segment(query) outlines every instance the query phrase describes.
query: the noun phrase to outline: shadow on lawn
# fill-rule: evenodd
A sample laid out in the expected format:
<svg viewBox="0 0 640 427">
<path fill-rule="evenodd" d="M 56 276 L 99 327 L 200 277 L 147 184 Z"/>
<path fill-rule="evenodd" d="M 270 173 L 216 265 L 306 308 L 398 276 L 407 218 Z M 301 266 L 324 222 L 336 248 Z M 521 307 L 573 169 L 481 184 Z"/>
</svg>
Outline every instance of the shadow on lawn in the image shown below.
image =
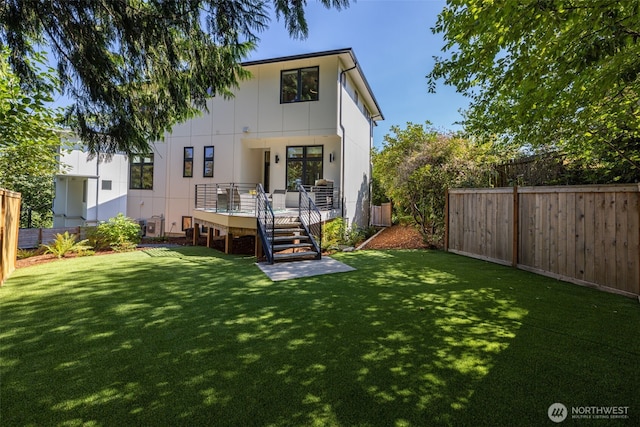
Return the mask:
<svg viewBox="0 0 640 427">
<path fill-rule="evenodd" d="M 192 247 L 120 256 L 115 254 L 110 262 L 83 263 L 72 260 L 84 270 L 69 270 L 67 283 L 38 283 L 27 273 L 16 272 L 7 286 L 21 289 L 20 294 L 2 296 L 2 417 L 7 425 L 39 424 L 168 425 L 442 425 L 466 423 L 470 406 L 482 412 L 474 393 L 499 361 L 499 354 L 510 346 L 529 311 L 508 288 L 494 285 L 496 267 L 486 272 L 463 272 L 448 255 L 419 252 L 366 252 L 340 258 L 359 269 L 355 272 L 272 283 L 253 264 L 253 259 L 231 258 Z M 523 280 L 517 271 L 514 281 Z"/>
</svg>

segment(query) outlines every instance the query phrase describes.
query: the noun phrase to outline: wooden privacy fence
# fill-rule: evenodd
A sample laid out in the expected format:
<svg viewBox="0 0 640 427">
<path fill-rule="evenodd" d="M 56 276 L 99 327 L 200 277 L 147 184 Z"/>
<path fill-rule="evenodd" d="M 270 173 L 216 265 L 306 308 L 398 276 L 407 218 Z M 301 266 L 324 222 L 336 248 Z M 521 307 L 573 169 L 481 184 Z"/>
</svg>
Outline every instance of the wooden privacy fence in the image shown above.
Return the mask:
<svg viewBox="0 0 640 427">
<path fill-rule="evenodd" d="M 371 206 L 371 225 L 376 226 L 383 226 L 387 227 L 392 225 L 392 208 L 391 203 L 383 203 L 379 206 Z"/>
<path fill-rule="evenodd" d="M 640 185 L 625 185 L 534 187 L 482 189 L 451 189 L 447 192 L 445 246 L 448 251 L 504 264 L 578 284 L 596 287 L 630 296 L 640 295 Z"/>
<path fill-rule="evenodd" d="M 49 244 L 55 241 L 57 234 L 63 234 L 66 232 L 77 235 L 78 239 L 82 239 L 82 227 L 77 226 L 73 227 L 45 228 L 37 228 L 19 229 L 18 246 L 21 249 L 28 249 L 37 248 L 42 244 Z"/>
<path fill-rule="evenodd" d="M 20 212 L 21 194 L 2 189 L 0 189 L 0 246 L 2 250 L 0 257 L 0 287 L 4 282 L 15 269 L 17 250 L 18 234 L 20 219 Z"/>
</svg>

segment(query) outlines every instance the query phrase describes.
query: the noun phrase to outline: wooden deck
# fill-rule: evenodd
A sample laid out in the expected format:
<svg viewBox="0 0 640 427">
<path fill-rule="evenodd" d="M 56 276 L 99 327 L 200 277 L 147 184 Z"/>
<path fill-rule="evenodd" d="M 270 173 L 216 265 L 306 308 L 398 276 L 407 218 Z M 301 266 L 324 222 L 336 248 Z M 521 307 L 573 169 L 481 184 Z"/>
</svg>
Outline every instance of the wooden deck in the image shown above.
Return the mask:
<svg viewBox="0 0 640 427">
<path fill-rule="evenodd" d="M 196 245 L 201 235 L 200 231 L 202 226 L 207 228 L 207 247 L 213 247 L 211 243 L 215 240 L 225 239 L 224 253 L 232 253 L 233 237 L 253 236 L 255 239 L 255 256 L 259 257 L 262 251 L 260 240 L 257 233 L 257 219 L 254 212 L 236 212 L 232 213 L 222 212 L 216 212 L 212 210 L 202 209 L 195 209 L 193 212 L 193 225 L 194 229 L 193 238 L 193 244 Z M 294 218 L 298 217 L 298 208 L 290 208 L 275 212 L 276 219 L 281 218 L 286 221 L 290 218 Z M 322 219 L 323 222 L 330 220 L 339 216 L 339 211 L 336 209 L 321 211 Z"/>
<path fill-rule="evenodd" d="M 193 217 L 194 228 L 193 239 L 193 244 L 196 245 L 199 240 L 201 226 L 207 227 L 207 247 L 212 247 L 213 240 L 223 238 L 225 241 L 225 253 L 231 253 L 233 241 L 233 237 L 250 236 L 255 236 L 255 255 L 258 256 L 261 250 L 257 233 L 257 221 L 255 216 L 251 214 L 236 214 L 220 213 L 203 210 L 193 210 Z"/>
</svg>

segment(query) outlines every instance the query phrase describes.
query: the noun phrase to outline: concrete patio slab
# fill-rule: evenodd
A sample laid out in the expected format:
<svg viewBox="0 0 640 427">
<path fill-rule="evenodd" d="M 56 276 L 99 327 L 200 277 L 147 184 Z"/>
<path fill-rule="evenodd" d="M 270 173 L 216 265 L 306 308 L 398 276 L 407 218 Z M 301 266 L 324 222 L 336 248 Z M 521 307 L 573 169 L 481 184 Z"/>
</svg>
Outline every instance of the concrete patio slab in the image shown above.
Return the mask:
<svg viewBox="0 0 640 427">
<path fill-rule="evenodd" d="M 292 262 L 277 263 L 272 265 L 265 263 L 255 263 L 272 281 L 280 281 L 299 278 L 343 272 L 354 271 L 354 268 L 329 257 L 325 256 L 320 260 L 308 260 Z"/>
</svg>

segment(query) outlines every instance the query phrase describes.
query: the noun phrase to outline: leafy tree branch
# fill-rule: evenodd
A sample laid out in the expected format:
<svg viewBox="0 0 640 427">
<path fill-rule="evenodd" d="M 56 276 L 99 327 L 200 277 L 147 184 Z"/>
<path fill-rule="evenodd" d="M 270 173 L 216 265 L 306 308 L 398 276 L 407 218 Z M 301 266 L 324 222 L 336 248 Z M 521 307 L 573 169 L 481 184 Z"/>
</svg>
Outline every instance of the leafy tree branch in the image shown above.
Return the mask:
<svg viewBox="0 0 640 427">
<path fill-rule="evenodd" d="M 32 45 L 48 46 L 55 59 L 62 90 L 74 103 L 66 113 L 66 122 L 95 153 L 144 153 L 150 151 L 150 143 L 161 139 L 175 124 L 201 113 L 206 107 L 207 98 L 217 95 L 230 98 L 241 80 L 248 78 L 250 74 L 239 65 L 259 40 L 259 34 L 269 26 L 269 13 L 272 7 L 278 19 L 282 18 L 292 37 L 303 38 L 309 33 L 305 16 L 306 0 L 132 0 L 5 0 L 0 5 L 0 43 L 8 47 L 11 68 L 23 85 L 39 84 L 40 80 L 28 61 L 33 56 Z M 325 7 L 340 9 L 349 5 L 349 0 L 319 0 Z"/>
<path fill-rule="evenodd" d="M 435 81 L 442 80 L 471 97 L 472 101 L 464 122 L 467 132 L 486 138 L 496 138 L 509 146 L 559 150 L 574 159 L 583 159 L 606 170 L 613 181 L 637 181 L 640 177 L 640 164 L 637 160 L 640 141 L 640 3 L 631 0 L 613 1 L 531 0 L 512 2 L 506 0 L 491 2 L 449 0 L 432 31 L 444 36 L 444 56 L 436 58 L 435 66 L 427 76 L 431 90 L 435 90 Z"/>
</svg>

